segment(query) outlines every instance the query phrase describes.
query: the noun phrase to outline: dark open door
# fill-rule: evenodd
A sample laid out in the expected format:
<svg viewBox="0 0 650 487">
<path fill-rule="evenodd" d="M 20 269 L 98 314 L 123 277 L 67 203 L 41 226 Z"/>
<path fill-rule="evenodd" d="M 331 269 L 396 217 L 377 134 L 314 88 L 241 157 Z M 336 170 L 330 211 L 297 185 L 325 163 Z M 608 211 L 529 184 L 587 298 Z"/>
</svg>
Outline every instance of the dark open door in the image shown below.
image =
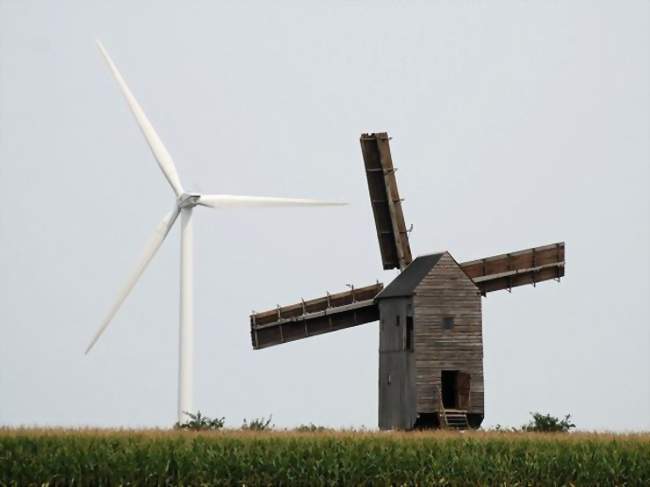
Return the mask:
<svg viewBox="0 0 650 487">
<path fill-rule="evenodd" d="M 458 372 L 456 375 L 456 383 L 457 401 L 457 405 L 458 409 L 467 410 L 470 408 L 470 388 L 471 378 L 470 374 L 462 372 Z"/>
<path fill-rule="evenodd" d="M 457 402 L 458 396 L 457 383 L 458 371 L 443 370 L 441 373 L 442 399 L 444 409 L 454 409 L 458 408 Z"/>
</svg>

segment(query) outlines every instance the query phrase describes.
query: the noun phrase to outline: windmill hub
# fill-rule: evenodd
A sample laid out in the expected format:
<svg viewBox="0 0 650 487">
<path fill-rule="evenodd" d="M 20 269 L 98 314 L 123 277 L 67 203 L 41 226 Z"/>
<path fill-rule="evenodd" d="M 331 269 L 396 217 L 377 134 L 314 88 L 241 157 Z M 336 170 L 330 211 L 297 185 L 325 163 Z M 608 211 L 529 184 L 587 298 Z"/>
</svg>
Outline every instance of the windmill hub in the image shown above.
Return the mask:
<svg viewBox="0 0 650 487">
<path fill-rule="evenodd" d="M 177 204 L 178 208 L 191 208 L 198 205 L 201 195 L 197 193 L 182 193 L 177 200 Z"/>
</svg>

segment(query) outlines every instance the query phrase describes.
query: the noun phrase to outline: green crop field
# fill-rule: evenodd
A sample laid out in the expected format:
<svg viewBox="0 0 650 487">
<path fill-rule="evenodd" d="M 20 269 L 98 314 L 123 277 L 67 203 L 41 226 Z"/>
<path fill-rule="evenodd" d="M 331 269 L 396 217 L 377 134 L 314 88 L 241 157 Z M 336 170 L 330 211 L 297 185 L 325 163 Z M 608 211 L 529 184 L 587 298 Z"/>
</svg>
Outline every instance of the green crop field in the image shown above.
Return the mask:
<svg viewBox="0 0 650 487">
<path fill-rule="evenodd" d="M 147 430 L 138 431 L 84 430 L 0 429 L 0 486 L 47 485 L 368 485 L 650 485 L 650 434 L 626 435 L 574 433 L 570 434 L 453 432 L 382 433 L 378 432 L 321 432 L 317 433 L 220 431 L 211 433 Z"/>
</svg>

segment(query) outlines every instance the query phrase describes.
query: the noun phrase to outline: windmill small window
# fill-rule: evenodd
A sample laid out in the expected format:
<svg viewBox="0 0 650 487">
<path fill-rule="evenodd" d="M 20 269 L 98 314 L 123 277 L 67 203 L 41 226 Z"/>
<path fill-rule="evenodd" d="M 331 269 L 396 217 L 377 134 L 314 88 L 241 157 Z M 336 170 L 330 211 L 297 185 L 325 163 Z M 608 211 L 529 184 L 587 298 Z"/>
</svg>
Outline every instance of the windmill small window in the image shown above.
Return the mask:
<svg viewBox="0 0 650 487">
<path fill-rule="evenodd" d="M 448 330 L 453 328 L 454 324 L 454 317 L 452 316 L 447 316 L 443 318 L 443 328 Z"/>
<path fill-rule="evenodd" d="M 406 333 L 405 348 L 407 351 L 414 352 L 414 329 L 413 316 L 407 316 L 406 321 Z"/>
</svg>

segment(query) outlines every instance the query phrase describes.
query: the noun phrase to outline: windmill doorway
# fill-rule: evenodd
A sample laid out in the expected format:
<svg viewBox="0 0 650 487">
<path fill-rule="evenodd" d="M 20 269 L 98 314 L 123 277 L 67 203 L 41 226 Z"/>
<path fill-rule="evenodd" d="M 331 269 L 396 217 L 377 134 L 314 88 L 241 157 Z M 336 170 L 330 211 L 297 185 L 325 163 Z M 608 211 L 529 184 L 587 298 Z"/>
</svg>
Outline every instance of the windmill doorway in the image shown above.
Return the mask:
<svg viewBox="0 0 650 487">
<path fill-rule="evenodd" d="M 444 370 L 441 372 L 442 400 L 444 409 L 469 409 L 470 378 L 470 374 L 465 373 L 457 370 Z"/>
</svg>

